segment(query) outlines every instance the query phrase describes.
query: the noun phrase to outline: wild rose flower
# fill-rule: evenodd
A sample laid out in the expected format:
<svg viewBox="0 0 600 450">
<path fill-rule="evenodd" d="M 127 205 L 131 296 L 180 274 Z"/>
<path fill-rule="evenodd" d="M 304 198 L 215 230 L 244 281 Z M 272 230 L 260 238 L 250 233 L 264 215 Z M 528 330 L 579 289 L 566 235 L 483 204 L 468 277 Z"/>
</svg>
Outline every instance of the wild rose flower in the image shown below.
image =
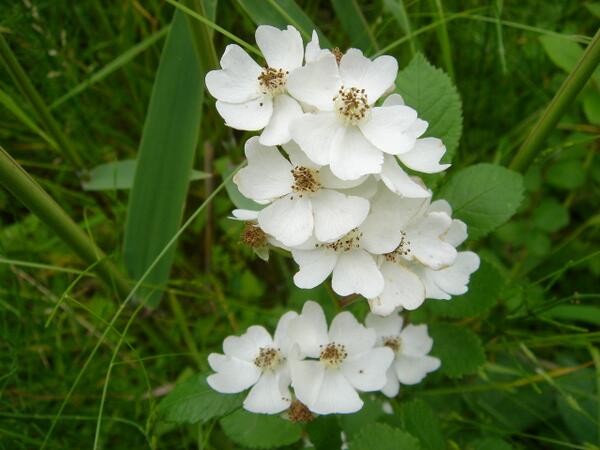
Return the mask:
<svg viewBox="0 0 600 450">
<path fill-rule="evenodd" d="M 386 317 L 382 317 L 369 313 L 365 321 L 368 328 L 375 331 L 377 339 L 377 345 L 391 349 L 394 353 L 394 360 L 386 374 L 387 380 L 382 392 L 389 397 L 397 396 L 400 388 L 400 384 L 413 385 L 422 381 L 427 374 L 438 369 L 441 364 L 440 359 L 428 355 L 433 345 L 433 339 L 429 337 L 426 325 L 408 325 L 403 328 L 403 319 L 397 311 Z"/>
</svg>

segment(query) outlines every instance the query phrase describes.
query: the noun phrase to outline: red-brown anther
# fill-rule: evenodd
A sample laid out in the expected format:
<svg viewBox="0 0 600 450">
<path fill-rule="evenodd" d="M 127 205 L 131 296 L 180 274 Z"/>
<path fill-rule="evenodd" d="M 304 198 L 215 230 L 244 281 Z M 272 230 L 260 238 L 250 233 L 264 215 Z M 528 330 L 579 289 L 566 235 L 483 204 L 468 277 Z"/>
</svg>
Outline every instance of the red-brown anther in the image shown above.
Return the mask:
<svg viewBox="0 0 600 450">
<path fill-rule="evenodd" d="M 286 84 L 287 80 L 287 76 L 289 72 L 282 69 L 275 69 L 270 67 L 266 67 L 257 78 L 263 90 L 263 94 L 273 94 L 282 93 L 285 89 Z"/>
<path fill-rule="evenodd" d="M 262 229 L 256 224 L 252 222 L 245 222 L 245 226 L 241 234 L 241 241 L 245 244 L 252 248 L 256 248 L 263 247 L 267 245 L 267 239 L 266 235 Z"/>
<path fill-rule="evenodd" d="M 292 189 L 296 192 L 301 194 L 303 193 L 310 192 L 314 193 L 320 189 L 321 185 L 318 179 L 318 170 L 302 166 L 295 166 L 291 171 L 294 178 L 294 182 Z"/>
<path fill-rule="evenodd" d="M 306 423 L 311 421 L 315 419 L 316 417 L 303 403 L 297 400 L 293 400 L 288 410 L 287 411 L 287 415 L 290 421 L 294 423 Z"/>
<path fill-rule="evenodd" d="M 330 50 L 333 55 L 335 56 L 337 64 L 339 65 L 341 60 L 344 55 L 344 53 L 339 47 L 335 47 Z"/>
</svg>

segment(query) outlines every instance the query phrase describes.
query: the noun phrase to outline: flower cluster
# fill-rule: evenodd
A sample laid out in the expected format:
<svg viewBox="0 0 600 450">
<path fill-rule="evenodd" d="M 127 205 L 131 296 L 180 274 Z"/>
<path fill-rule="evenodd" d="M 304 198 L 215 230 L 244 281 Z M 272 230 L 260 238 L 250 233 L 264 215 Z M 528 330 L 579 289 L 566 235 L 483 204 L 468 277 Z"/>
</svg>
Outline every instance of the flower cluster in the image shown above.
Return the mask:
<svg viewBox="0 0 600 450">
<path fill-rule="evenodd" d="M 428 334 L 426 325 L 403 325 L 403 318 L 396 312 L 384 318 L 369 313 L 365 326 L 359 323 L 350 312 L 338 313 L 328 327 L 323 310 L 316 302 L 307 301 L 300 315 L 290 310 L 280 318 L 273 338 L 263 326 L 252 326 L 241 336 L 228 336 L 223 343 L 223 354 L 209 354 L 209 364 L 216 373 L 206 379 L 212 388 L 222 393 L 238 393 L 250 388 L 243 405 L 249 412 L 274 414 L 286 411 L 292 420 L 304 420 L 314 414 L 351 413 L 360 410 L 363 404 L 358 392 L 381 391 L 390 398 L 398 394 L 400 384 L 417 384 L 429 373 L 440 367 L 440 360 L 429 355 L 433 342 Z"/>
<path fill-rule="evenodd" d="M 453 218 L 450 205 L 443 200 L 431 201 L 432 193 L 419 178 L 408 173 L 438 173 L 450 167 L 440 162 L 445 152 L 442 140 L 423 136 L 429 125 L 393 91 L 398 69 L 396 58 L 384 55 L 370 60 L 358 50 L 321 49 L 316 32 L 305 48 L 300 35 L 291 25 L 284 30 L 260 25 L 256 31 L 256 42 L 266 60 L 266 67 L 261 67 L 238 45 L 228 45 L 221 60 L 221 69 L 209 72 L 206 77 L 207 88 L 217 100 L 216 107 L 228 126 L 236 129 L 261 131 L 245 143 L 246 166 L 233 178 L 241 194 L 264 207 L 258 211 L 236 210 L 233 217 L 246 222 L 242 240 L 254 248 L 261 258 L 267 259 L 269 246 L 280 247 L 290 252 L 299 269 L 293 279 L 297 287 L 309 289 L 318 286 L 330 276 L 333 290 L 341 296 L 357 294 L 368 299 L 372 312 L 381 315 L 391 314 L 396 308 L 415 309 L 427 298 L 446 299 L 466 292 L 470 275 L 480 266 L 477 254 L 456 249 L 467 237 L 466 224 Z"/>
</svg>

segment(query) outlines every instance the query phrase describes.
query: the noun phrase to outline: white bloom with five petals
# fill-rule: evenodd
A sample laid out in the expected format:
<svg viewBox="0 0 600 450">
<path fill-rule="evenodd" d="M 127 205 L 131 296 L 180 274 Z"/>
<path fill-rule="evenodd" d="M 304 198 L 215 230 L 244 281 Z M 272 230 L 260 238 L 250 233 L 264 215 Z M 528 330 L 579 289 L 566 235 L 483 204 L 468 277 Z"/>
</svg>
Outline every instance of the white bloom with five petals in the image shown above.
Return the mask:
<svg viewBox="0 0 600 450">
<path fill-rule="evenodd" d="M 254 136 L 247 141 L 245 148 L 248 166 L 240 170 L 234 177 L 234 181 L 243 195 L 259 203 L 271 203 L 259 212 L 257 218 L 261 228 L 286 246 L 292 247 L 305 243 L 314 234 L 317 239 L 323 242 L 338 239 L 363 222 L 369 211 L 369 201 L 361 197 L 346 195 L 334 189 L 342 187 L 350 187 L 355 184 L 336 179 L 326 168 L 322 168 L 306 158 L 292 141 L 285 147 L 292 161 L 287 160 L 276 147 L 267 147 L 260 144 Z"/>
<path fill-rule="evenodd" d="M 428 355 L 433 345 L 433 339 L 429 337 L 426 325 L 408 325 L 403 328 L 403 318 L 396 312 L 387 317 L 382 317 L 369 313 L 365 322 L 367 327 L 375 331 L 377 338 L 377 344 L 383 347 L 391 349 L 394 353 L 394 361 L 386 373 L 387 381 L 385 385 L 381 390 L 387 397 L 393 397 L 397 395 L 400 388 L 400 384 L 413 385 L 422 381 L 428 373 L 435 371 L 440 367 L 441 361 L 437 358 Z"/>
<path fill-rule="evenodd" d="M 273 414 L 278 413 L 288 408 L 291 402 L 291 395 L 289 389 L 290 379 L 288 363 L 288 357 L 290 350 L 290 343 L 288 339 L 288 327 L 291 321 L 297 317 L 297 313 L 289 312 L 281 316 L 273 339 L 262 326 L 252 326 L 241 336 L 228 336 L 223 343 L 224 354 L 211 353 L 208 358 L 209 365 L 217 373 L 210 375 L 207 379 L 208 384 L 215 390 L 222 393 L 238 393 L 252 387 L 243 403 L 244 409 L 256 413 Z"/>
<path fill-rule="evenodd" d="M 290 25 L 284 31 L 268 25 L 262 25 L 257 28 L 255 35 L 257 44 L 265 58 L 267 64 L 267 68 L 260 67 L 240 46 L 233 44 L 227 46 L 220 62 L 222 69 L 210 71 L 205 80 L 207 88 L 213 97 L 217 98 L 216 107 L 228 126 L 241 130 L 263 130 L 259 140 L 265 145 L 278 145 L 290 140 L 289 128 L 290 122 L 303 114 L 300 104 L 286 93 L 287 78 L 302 65 L 304 54 L 302 38 L 297 30 Z"/>
<path fill-rule="evenodd" d="M 376 335 L 374 330 L 369 330 L 359 323 L 352 314 L 346 311 L 339 314 L 334 318 L 329 329 L 322 308 L 316 302 L 308 301 L 304 306 L 301 314 L 289 324 L 289 339 L 297 344 L 302 357 L 310 359 L 290 359 L 290 364 L 292 383 L 296 397 L 313 412 L 319 414 L 352 413 L 361 409 L 363 403 L 357 391 L 367 392 L 381 390 L 386 382 L 386 373 L 393 359 L 393 352 L 387 347 L 375 348 Z"/>
</svg>

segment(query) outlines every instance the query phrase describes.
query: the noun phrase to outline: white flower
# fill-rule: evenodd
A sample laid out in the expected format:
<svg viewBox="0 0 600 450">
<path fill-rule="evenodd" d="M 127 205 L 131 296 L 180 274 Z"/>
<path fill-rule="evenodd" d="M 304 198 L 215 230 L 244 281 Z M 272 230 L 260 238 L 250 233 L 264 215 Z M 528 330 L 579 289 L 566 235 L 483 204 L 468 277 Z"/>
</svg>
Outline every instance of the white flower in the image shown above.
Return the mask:
<svg viewBox="0 0 600 450">
<path fill-rule="evenodd" d="M 234 181 L 243 195 L 259 203 L 271 203 L 257 214 L 258 223 L 263 230 L 287 246 L 293 247 L 305 242 L 314 234 L 319 241 L 331 241 L 339 238 L 363 222 L 369 211 L 369 200 L 355 196 L 348 196 L 331 188 L 353 185 L 335 178 L 326 168 L 322 168 L 307 159 L 292 141 L 285 147 L 289 154 L 291 162 L 284 158 L 276 147 L 267 147 L 260 144 L 257 137 L 248 139 L 245 148 L 248 165 L 235 174 Z"/>
<path fill-rule="evenodd" d="M 356 391 L 376 391 L 382 389 L 386 382 L 386 372 L 393 359 L 393 352 L 385 347 L 374 348 L 376 339 L 375 331 L 367 329 L 356 320 L 352 314 L 346 311 L 339 314 L 334 318 L 329 329 L 322 308 L 316 302 L 308 301 L 304 306 L 301 315 L 291 322 L 289 328 L 289 338 L 298 345 L 302 356 L 312 359 L 301 360 L 291 359 L 290 364 L 292 383 L 296 397 L 312 411 L 318 414 L 351 413 L 360 410 L 363 403 Z"/>
<path fill-rule="evenodd" d="M 288 312 L 281 317 L 277 326 L 274 338 L 261 326 L 252 326 L 241 336 L 228 336 L 223 343 L 224 354 L 211 353 L 208 358 L 209 365 L 216 373 L 207 378 L 208 384 L 215 390 L 222 393 L 238 393 L 252 386 L 243 404 L 244 408 L 255 413 L 275 414 L 288 408 L 291 402 L 291 395 L 289 391 L 290 378 L 287 358 L 290 350 L 290 343 L 287 337 L 289 322 L 297 317 L 296 312 Z"/>
<path fill-rule="evenodd" d="M 316 287 L 332 273 L 332 288 L 338 295 L 347 296 L 355 293 L 370 299 L 380 296 L 384 287 L 384 279 L 376 261 L 376 256 L 392 252 L 401 244 L 403 216 L 408 213 L 408 209 L 396 210 L 394 205 L 378 193 L 372 202 L 369 214 L 362 224 L 334 242 L 318 242 L 311 240 L 291 250 L 293 258 L 299 266 L 299 270 L 294 276 L 294 282 L 299 288 L 310 289 Z M 388 191 L 389 195 L 396 199 L 396 195 Z"/>
<path fill-rule="evenodd" d="M 288 91 L 300 101 L 317 108 L 319 112 L 305 114 L 292 122 L 290 131 L 292 136 L 309 158 L 321 165 L 329 164 L 333 173 L 341 179 L 355 179 L 363 175 L 380 173 L 383 160 L 383 153 L 396 154 L 407 152 L 413 148 L 416 138 L 411 130 L 417 118 L 417 114 L 411 107 L 400 105 L 373 107 L 374 103 L 394 84 L 398 68 L 397 62 L 392 56 L 381 56 L 372 61 L 364 56 L 360 50 L 351 49 L 342 56 L 338 66 L 335 54 L 319 54 L 315 59 L 293 73 L 288 77 Z"/>
<path fill-rule="evenodd" d="M 381 203 L 387 206 L 396 216 L 395 223 L 399 224 L 400 239 L 397 246 L 392 250 L 379 257 L 379 268 L 384 280 L 384 288 L 379 296 L 369 299 L 371 311 L 380 315 L 388 315 L 399 306 L 411 310 L 420 306 L 427 295 L 421 270 L 440 270 L 454 264 L 457 257 L 457 252 L 453 243 L 447 241 L 447 237 L 452 228 L 453 220 L 447 212 L 430 208 L 429 199 L 404 199 L 383 188 L 373 202 L 373 207 Z"/>
<path fill-rule="evenodd" d="M 269 66 L 262 68 L 240 47 L 234 44 L 227 46 L 220 62 L 222 69 L 210 71 L 206 76 L 206 85 L 211 95 L 217 99 L 216 108 L 229 127 L 242 130 L 263 130 L 259 140 L 265 145 L 275 145 L 285 143 L 290 139 L 289 128 L 290 121 L 302 115 L 302 109 L 298 102 L 287 94 L 286 85 L 289 76 L 302 65 L 304 53 L 302 38 L 294 27 L 288 26 L 285 31 L 266 25 L 260 25 L 255 32 L 256 42 Z"/>
<path fill-rule="evenodd" d="M 387 317 L 382 317 L 369 313 L 366 319 L 367 327 L 375 331 L 378 345 L 392 349 L 395 356 L 394 361 L 387 372 L 387 383 L 381 390 L 388 398 L 398 395 L 400 384 L 411 385 L 421 382 L 427 374 L 438 369 L 441 364 L 440 359 L 428 355 L 433 345 L 433 340 L 429 337 L 426 325 L 408 325 L 403 328 L 403 318 L 397 312 Z"/>
<path fill-rule="evenodd" d="M 244 229 L 242 230 L 241 237 L 241 242 L 250 247 L 258 257 L 267 262 L 269 258 L 269 244 L 278 247 L 282 247 L 282 244 L 277 241 L 262 230 L 258 224 L 258 211 L 242 209 L 233 209 L 231 219 L 242 221 L 245 223 Z"/>
</svg>

